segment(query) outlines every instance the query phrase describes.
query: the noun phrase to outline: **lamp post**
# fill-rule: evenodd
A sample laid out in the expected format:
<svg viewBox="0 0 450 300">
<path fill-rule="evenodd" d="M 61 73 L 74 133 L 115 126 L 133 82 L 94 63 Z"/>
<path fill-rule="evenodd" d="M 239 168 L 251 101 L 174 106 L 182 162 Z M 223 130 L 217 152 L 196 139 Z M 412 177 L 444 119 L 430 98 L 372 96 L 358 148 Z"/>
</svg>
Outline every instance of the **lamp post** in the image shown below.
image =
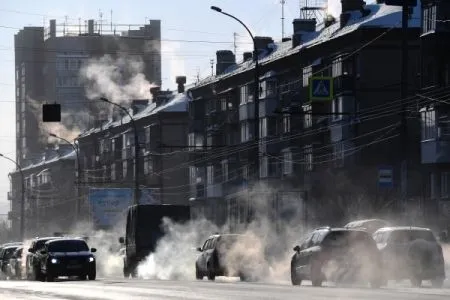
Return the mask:
<svg viewBox="0 0 450 300">
<path fill-rule="evenodd" d="M 25 237 L 25 190 L 24 177 L 21 166 L 15 161 L 12 159 L 0 153 L 0 157 L 2 157 L 10 161 L 15 164 L 20 173 L 21 177 L 21 194 L 20 213 L 20 240 L 23 241 Z"/>
<path fill-rule="evenodd" d="M 254 129 L 255 141 L 257 145 L 257 155 L 255 155 L 256 160 L 255 163 L 256 174 L 256 178 L 259 178 L 259 158 L 260 160 L 259 153 L 259 73 L 259 69 L 258 52 L 256 42 L 254 37 L 252 33 L 249 29 L 241 20 L 234 16 L 230 14 L 225 12 L 220 8 L 216 6 L 211 6 L 211 9 L 217 12 L 227 16 L 235 20 L 241 24 L 246 30 L 249 34 L 252 40 L 254 49 L 253 54 L 253 60 L 255 63 L 254 76 L 255 86 L 254 90 L 255 118 L 255 124 Z"/>
<path fill-rule="evenodd" d="M 80 173 L 80 164 L 79 153 L 77 148 L 74 143 L 72 143 L 66 139 L 56 135 L 57 134 L 49 133 L 49 136 L 61 140 L 70 145 L 74 149 L 76 156 L 77 163 L 76 174 L 76 181 L 77 179 L 76 186 L 76 221 L 80 220 L 79 219 L 80 212 L 81 202 L 79 198 L 80 197 L 79 193 Z"/>
<path fill-rule="evenodd" d="M 139 204 L 139 164 L 138 166 L 139 160 L 139 143 L 138 132 L 136 124 L 132 116 L 126 108 L 116 103 L 112 102 L 106 98 L 103 97 L 99 99 L 102 100 L 100 101 L 106 102 L 119 108 L 123 111 L 130 117 L 130 121 L 133 127 L 134 135 L 134 177 L 135 181 L 134 194 L 134 204 L 137 205 Z"/>
</svg>

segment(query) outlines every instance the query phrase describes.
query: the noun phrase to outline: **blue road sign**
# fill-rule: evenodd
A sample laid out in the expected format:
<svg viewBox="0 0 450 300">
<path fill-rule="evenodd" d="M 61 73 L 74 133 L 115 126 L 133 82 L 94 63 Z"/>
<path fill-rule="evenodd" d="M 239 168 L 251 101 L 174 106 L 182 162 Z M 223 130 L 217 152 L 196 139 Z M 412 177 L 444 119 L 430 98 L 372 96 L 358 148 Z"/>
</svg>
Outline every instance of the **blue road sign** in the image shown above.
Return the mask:
<svg viewBox="0 0 450 300">
<path fill-rule="evenodd" d="M 390 166 L 383 166 L 378 168 L 378 186 L 381 188 L 393 188 L 393 182 L 394 184 L 393 175 L 393 168 Z"/>
<path fill-rule="evenodd" d="M 329 101 L 333 99 L 333 78 L 331 77 L 311 77 L 309 80 L 309 87 L 310 101 Z"/>
</svg>

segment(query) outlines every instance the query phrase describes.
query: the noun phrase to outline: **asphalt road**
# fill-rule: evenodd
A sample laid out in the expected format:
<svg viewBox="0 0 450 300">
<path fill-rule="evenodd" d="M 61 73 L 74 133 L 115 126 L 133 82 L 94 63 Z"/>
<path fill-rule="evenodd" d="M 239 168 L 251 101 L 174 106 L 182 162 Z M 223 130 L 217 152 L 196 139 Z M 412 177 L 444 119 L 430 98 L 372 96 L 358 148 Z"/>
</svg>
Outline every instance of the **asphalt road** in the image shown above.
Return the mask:
<svg viewBox="0 0 450 300">
<path fill-rule="evenodd" d="M 148 280 L 100 279 L 96 281 L 66 281 L 54 282 L 0 281 L 0 299 L 53 300 L 57 299 L 66 300 L 93 300 L 106 299 L 110 300 L 147 299 L 204 299 L 213 300 L 230 299 L 234 300 L 245 299 L 281 299 L 285 300 L 296 299 L 320 300 L 325 299 L 379 299 L 406 300 L 425 299 L 429 300 L 436 299 L 450 299 L 450 287 L 448 281 L 445 289 L 433 289 L 428 287 L 416 288 L 410 288 L 407 283 L 403 284 L 392 284 L 388 287 L 375 290 L 363 287 L 339 287 L 327 286 L 319 288 L 308 286 L 294 287 L 287 284 L 246 283 L 229 280 L 219 280 L 215 282 L 201 281 L 168 281 Z"/>
</svg>

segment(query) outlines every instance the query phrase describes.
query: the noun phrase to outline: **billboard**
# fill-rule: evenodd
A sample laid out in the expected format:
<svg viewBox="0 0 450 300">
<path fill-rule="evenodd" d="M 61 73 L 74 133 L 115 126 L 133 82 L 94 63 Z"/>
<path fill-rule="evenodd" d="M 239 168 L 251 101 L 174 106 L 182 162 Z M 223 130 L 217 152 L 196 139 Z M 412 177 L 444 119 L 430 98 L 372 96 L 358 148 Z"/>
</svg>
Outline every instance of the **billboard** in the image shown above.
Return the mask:
<svg viewBox="0 0 450 300">
<path fill-rule="evenodd" d="M 133 204 L 134 194 L 134 190 L 129 188 L 90 188 L 89 193 L 89 201 L 91 208 L 93 225 L 97 228 L 111 228 L 119 222 L 124 219 L 128 207 Z M 157 190 L 157 189 L 146 188 L 141 190 L 140 204 L 161 204 Z"/>
</svg>

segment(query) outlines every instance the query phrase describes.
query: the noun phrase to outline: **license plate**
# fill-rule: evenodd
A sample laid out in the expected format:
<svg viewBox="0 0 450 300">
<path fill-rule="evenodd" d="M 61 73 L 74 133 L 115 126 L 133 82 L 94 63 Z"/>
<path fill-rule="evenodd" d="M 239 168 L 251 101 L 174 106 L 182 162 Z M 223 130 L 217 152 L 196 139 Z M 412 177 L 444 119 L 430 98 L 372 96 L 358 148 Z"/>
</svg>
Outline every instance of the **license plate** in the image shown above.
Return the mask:
<svg viewBox="0 0 450 300">
<path fill-rule="evenodd" d="M 79 263 L 78 262 L 77 260 L 70 260 L 69 263 L 70 264 L 74 265 Z"/>
<path fill-rule="evenodd" d="M 68 265 L 67 268 L 70 269 L 76 269 L 81 268 L 81 265 Z"/>
</svg>

